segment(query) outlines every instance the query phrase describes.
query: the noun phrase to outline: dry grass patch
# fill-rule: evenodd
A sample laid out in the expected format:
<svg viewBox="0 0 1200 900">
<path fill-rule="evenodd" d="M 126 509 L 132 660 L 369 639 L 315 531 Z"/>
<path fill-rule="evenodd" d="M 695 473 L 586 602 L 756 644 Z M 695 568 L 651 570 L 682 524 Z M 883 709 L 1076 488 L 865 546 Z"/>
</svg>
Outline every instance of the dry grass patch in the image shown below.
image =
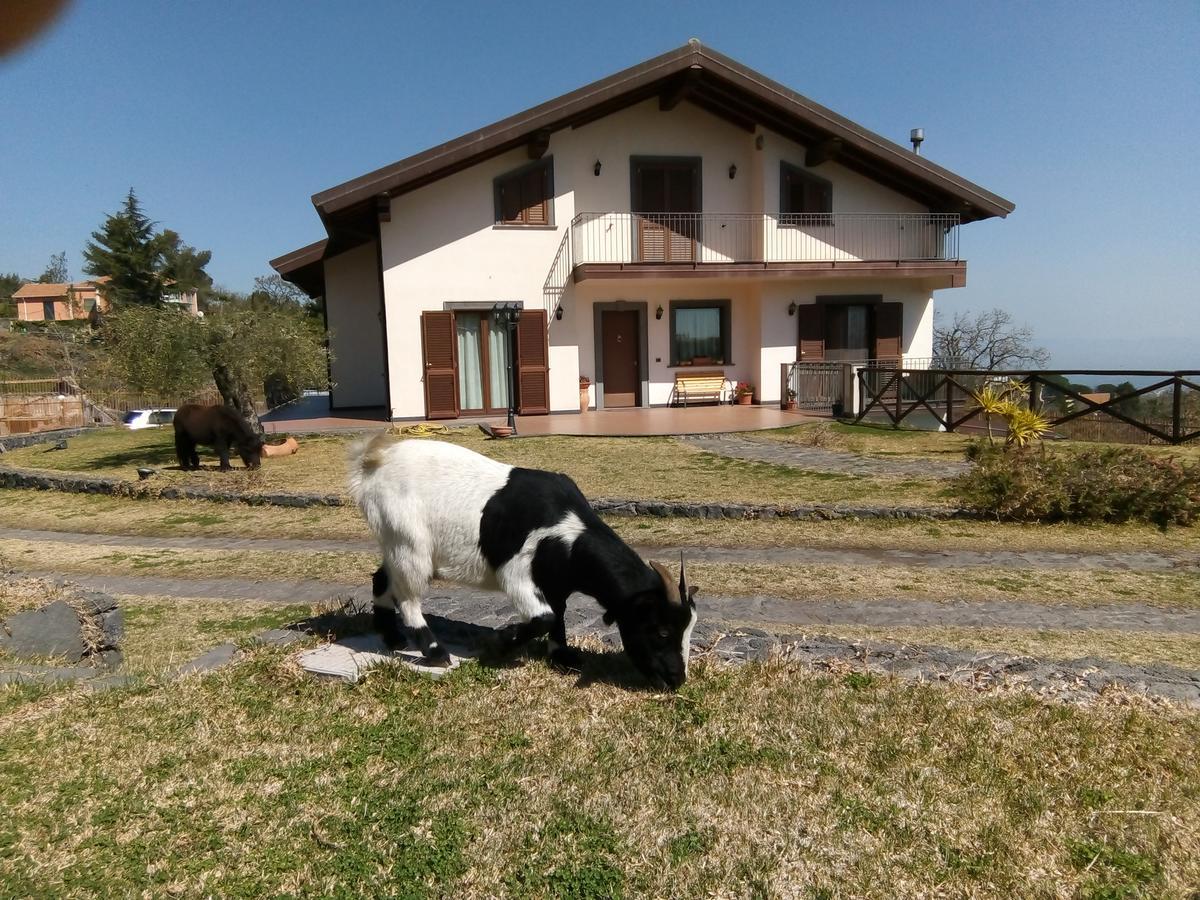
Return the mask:
<svg viewBox="0 0 1200 900">
<path fill-rule="evenodd" d="M 723 502 L 778 503 L 877 503 L 885 505 L 946 502 L 940 487 L 921 481 L 804 472 L 785 466 L 733 460 L 701 451 L 672 438 L 600 438 L 557 436 L 490 442 L 475 428 L 455 428 L 444 438 L 510 464 L 563 471 L 575 479 L 588 496 Z M 149 486 L 181 482 L 244 492 L 288 491 L 345 495 L 345 456 L 350 437 L 339 435 L 305 436 L 298 455 L 264 461 L 262 469 L 251 471 L 238 467 L 223 473 L 211 467 L 195 473 L 175 470 L 173 439 L 170 429 L 131 431 L 111 429 L 70 439 L 68 450 L 53 451 L 40 446 L 18 450 L 4 456 L 6 465 L 37 469 L 113 476 L 132 480 L 138 466 L 163 467 Z M 202 455 L 205 465 L 215 461 Z"/>
<path fill-rule="evenodd" d="M 121 642 L 125 670 L 148 676 L 161 676 L 220 643 L 245 639 L 266 629 L 283 627 L 306 618 L 312 611 L 310 606 L 302 604 L 285 605 L 254 601 L 189 600 L 184 598 L 122 596 L 117 597 L 125 618 L 125 634 Z"/>
<path fill-rule="evenodd" d="M 61 587 L 43 579 L 33 578 L 3 577 L 10 564 L 0 550 L 0 620 L 8 618 L 21 612 L 37 609 L 62 599 L 70 599 L 70 593 Z"/>
<path fill-rule="evenodd" d="M 204 501 L 182 501 L 116 497 L 0 488 L 0 525 L 8 527 L 85 533 L 160 536 L 284 537 L 310 539 L 349 540 L 368 539 L 370 535 L 357 510 L 349 507 L 322 507 L 299 509 Z"/>
<path fill-rule="evenodd" d="M 276 581 L 316 580 L 356 584 L 367 582 L 379 563 L 378 554 L 355 552 L 293 552 L 204 550 L 164 548 L 109 547 L 70 543 L 66 544 L 0 539 L 0 549 L 20 570 L 65 574 L 139 575 L 185 579 L 236 578 Z"/>
<path fill-rule="evenodd" d="M 819 422 L 795 426 L 790 428 L 748 433 L 741 436 L 749 439 L 789 443 L 802 446 L 850 452 L 870 457 L 912 459 L 916 458 L 961 460 L 971 437 L 955 433 L 944 433 L 906 428 L 893 429 L 889 426 L 855 425 L 838 422 Z"/>
<path fill-rule="evenodd" d="M 0 832 L 5 859 L 0 894 L 77 896 L 138 894 L 235 895 L 575 896 L 581 897 L 747 895 L 798 896 L 1185 896 L 1200 880 L 1200 719 L 1193 715 L 1135 705 L 1047 706 L 1025 695 L 983 698 L 966 691 L 815 675 L 781 664 L 728 669 L 702 666 L 678 696 L 630 691 L 604 681 L 622 673 L 611 655 L 593 661 L 598 681 L 583 689 L 537 662 L 502 671 L 468 665 L 438 683 L 398 670 L 380 671 L 355 689 L 302 678 L 277 652 L 260 650 L 232 668 L 159 688 L 82 698 L 35 715 L 0 715 L 0 765 L 6 809 Z"/>
<path fill-rule="evenodd" d="M 795 565 L 694 562 L 688 562 L 689 583 L 698 585 L 703 595 L 760 595 L 800 601 L 895 599 L 950 601 L 1019 601 L 1084 606 L 1137 603 L 1169 609 L 1192 609 L 1200 607 L 1200 571 L 1177 573 L 1110 570 L 1047 570 L 980 567 L 968 568 L 939 568 L 881 565 Z"/>
<path fill-rule="evenodd" d="M 981 550 L 1038 550 L 1084 553 L 1148 550 L 1164 554 L 1200 552 L 1200 528 L 1179 528 L 1166 531 L 1143 525 L 1014 524 L 970 521 L 928 522 L 893 520 L 837 520 L 833 521 L 755 520 L 740 521 L 673 518 L 608 516 L 604 518 L 625 540 L 642 545 L 749 547 L 805 547 L 842 549 Z M 367 540 L 371 537 L 357 511 L 346 507 L 323 507 L 304 510 L 199 501 L 171 501 L 0 489 L 0 526 L 86 533 L 164 536 L 282 537 L 338 541 Z"/>
<path fill-rule="evenodd" d="M 953 649 L 1008 653 L 1053 660 L 1065 660 L 1090 657 L 1136 665 L 1166 664 L 1200 672 L 1200 635 L 1129 631 L 1115 632 L 1099 630 L 1075 631 L 1007 628 L 927 627 L 881 627 L 831 625 L 822 627 L 821 632 L 849 640 L 948 647 Z"/>
<path fill-rule="evenodd" d="M 711 562 L 696 560 L 688 563 L 693 582 L 708 596 L 760 595 L 800 601 L 895 599 L 966 601 L 1021 601 L 1086 606 L 1136 603 L 1170 609 L 1190 609 L 1200 606 L 1200 569 L 1165 572 L 1110 569 L 1038 569 L 985 567 L 941 568 L 893 565 L 850 565 Z M 167 576 L 182 579 L 235 578 L 269 581 L 310 580 L 349 585 L 365 584 L 379 563 L 377 553 L 349 551 L 297 552 L 115 547 L 0 539 L 0 551 L 23 571 L 75 574 Z M 663 556 L 663 563 L 677 561 Z"/>
<path fill-rule="evenodd" d="M 1004 550 L 1017 552 L 1029 550 L 1075 553 L 1150 551 L 1169 555 L 1176 553 L 1194 554 L 1200 550 L 1200 528 L 1177 528 L 1165 530 L 1145 525 L 1020 524 L 965 520 L 941 521 L 915 521 L 876 519 L 815 521 L 775 520 L 748 520 L 744 521 L 614 516 L 605 519 L 626 541 L 646 545 L 741 547 L 806 547 L 830 549 L 964 550 L 977 551 Z"/>
</svg>

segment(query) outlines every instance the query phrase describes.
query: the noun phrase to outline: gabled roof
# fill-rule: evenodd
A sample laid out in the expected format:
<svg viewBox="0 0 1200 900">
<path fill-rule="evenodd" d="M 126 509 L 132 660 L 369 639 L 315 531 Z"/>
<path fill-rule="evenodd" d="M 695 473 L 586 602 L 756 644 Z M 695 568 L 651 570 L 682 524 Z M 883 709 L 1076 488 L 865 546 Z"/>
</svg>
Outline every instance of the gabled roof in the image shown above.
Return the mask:
<svg viewBox="0 0 1200 900">
<path fill-rule="evenodd" d="M 521 145 L 545 144 L 552 132 L 583 125 L 616 111 L 657 96 L 664 110 L 686 100 L 752 133 L 760 125 L 804 145 L 810 154 L 809 166 L 830 158 L 928 206 L 934 212 L 957 212 L 965 222 L 1009 214 L 1015 204 L 877 134 L 693 39 L 686 45 L 507 118 L 314 195 L 313 202 L 330 236 L 322 252 L 333 255 L 374 237 L 377 201 L 406 193 Z M 271 262 L 284 276 L 290 273 L 275 264 L 312 249 L 312 245 Z"/>
</svg>

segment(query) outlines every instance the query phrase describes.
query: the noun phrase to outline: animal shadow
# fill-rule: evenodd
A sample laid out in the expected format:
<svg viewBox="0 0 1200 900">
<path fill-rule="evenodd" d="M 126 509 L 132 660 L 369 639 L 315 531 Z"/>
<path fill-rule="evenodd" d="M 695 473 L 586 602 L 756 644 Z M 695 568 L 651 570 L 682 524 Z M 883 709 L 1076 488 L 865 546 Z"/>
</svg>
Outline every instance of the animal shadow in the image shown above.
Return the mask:
<svg viewBox="0 0 1200 900">
<path fill-rule="evenodd" d="M 579 646 L 577 638 L 572 644 L 582 661 L 578 671 L 560 669 L 549 660 L 546 640 L 539 640 L 507 652 L 496 650 L 500 632 L 492 627 L 432 614 L 425 614 L 426 621 L 439 642 L 469 648 L 480 665 L 492 669 L 510 669 L 519 667 L 531 659 L 540 659 L 557 670 L 576 677 L 576 686 L 582 688 L 595 684 L 607 684 L 634 691 L 653 691 L 652 687 L 634 667 L 625 653 L 615 649 L 602 650 L 587 646 Z M 316 634 L 333 641 L 375 632 L 374 619 L 370 611 L 349 603 L 341 607 L 323 611 L 289 626 L 290 630 Z"/>
</svg>

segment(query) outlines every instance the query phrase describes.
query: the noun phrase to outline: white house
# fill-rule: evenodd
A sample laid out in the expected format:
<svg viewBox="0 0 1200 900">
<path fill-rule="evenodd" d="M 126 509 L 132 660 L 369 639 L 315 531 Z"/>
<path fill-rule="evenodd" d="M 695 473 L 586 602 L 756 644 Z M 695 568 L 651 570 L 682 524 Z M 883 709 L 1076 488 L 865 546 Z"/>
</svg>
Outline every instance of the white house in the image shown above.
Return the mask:
<svg viewBox="0 0 1200 900">
<path fill-rule="evenodd" d="M 779 402 L 781 363 L 821 359 L 922 358 L 931 356 L 934 291 L 965 285 L 966 265 L 958 250 L 962 224 L 1012 212 L 1014 204 L 871 132 L 693 40 L 688 45 L 446 143 L 313 196 L 328 238 L 271 261 L 280 275 L 325 300 L 332 349 L 333 408 L 383 406 L 394 419 L 448 418 L 501 411 L 508 403 L 507 361 L 516 360 L 516 401 L 521 413 L 579 412 L 579 376 L 593 380 L 592 402 L 597 408 L 668 405 L 679 373 L 709 371 L 755 384 L 759 402 Z M 493 309 L 511 303 L 522 310 L 512 339 Z"/>
</svg>

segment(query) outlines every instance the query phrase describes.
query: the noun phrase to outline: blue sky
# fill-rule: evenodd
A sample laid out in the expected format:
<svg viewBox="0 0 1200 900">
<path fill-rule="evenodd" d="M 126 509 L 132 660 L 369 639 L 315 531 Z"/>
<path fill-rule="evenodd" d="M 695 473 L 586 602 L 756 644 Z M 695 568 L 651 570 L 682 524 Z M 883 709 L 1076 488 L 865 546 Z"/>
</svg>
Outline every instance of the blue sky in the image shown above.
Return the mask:
<svg viewBox="0 0 1200 900">
<path fill-rule="evenodd" d="M 1003 306 L 1031 325 L 1062 366 L 1200 367 L 1200 108 L 1200 2 L 1080 3 L 630 3 L 274 2 L 200 4 L 77 0 L 49 33 L 0 64 L 0 269 L 36 277 L 54 252 L 65 249 L 75 278 L 87 238 L 133 185 L 153 218 L 214 255 L 208 271 L 224 286 L 245 291 L 272 257 L 323 236 L 311 194 L 680 45 L 692 36 L 902 144 L 913 126 L 926 128 L 925 155 L 1018 204 L 1012 217 L 966 226 L 962 246 L 969 261 L 969 287 L 937 294 L 941 311 Z"/>
</svg>

